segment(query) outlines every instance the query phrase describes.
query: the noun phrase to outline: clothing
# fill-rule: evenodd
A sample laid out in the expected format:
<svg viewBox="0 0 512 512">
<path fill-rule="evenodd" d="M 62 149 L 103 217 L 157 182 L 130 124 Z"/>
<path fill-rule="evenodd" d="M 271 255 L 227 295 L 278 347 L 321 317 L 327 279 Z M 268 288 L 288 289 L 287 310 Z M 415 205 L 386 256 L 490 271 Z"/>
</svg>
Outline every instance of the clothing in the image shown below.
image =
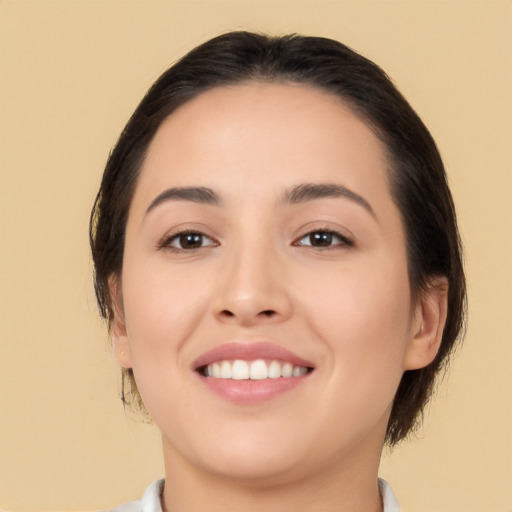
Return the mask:
<svg viewBox="0 0 512 512">
<path fill-rule="evenodd" d="M 164 486 L 164 479 L 160 479 L 152 483 L 146 490 L 141 500 L 129 502 L 109 512 L 162 512 L 161 503 L 161 496 Z M 401 512 L 390 485 L 384 480 L 379 478 L 378 483 L 383 502 L 383 512 Z"/>
<path fill-rule="evenodd" d="M 149 485 L 144 494 L 141 500 L 128 502 L 110 511 L 111 512 L 162 512 L 161 501 L 161 495 L 163 491 L 165 479 L 160 479 Z"/>
<path fill-rule="evenodd" d="M 383 479 L 379 478 L 378 481 L 379 488 L 383 502 L 383 512 L 400 512 L 400 508 L 390 485 Z"/>
</svg>

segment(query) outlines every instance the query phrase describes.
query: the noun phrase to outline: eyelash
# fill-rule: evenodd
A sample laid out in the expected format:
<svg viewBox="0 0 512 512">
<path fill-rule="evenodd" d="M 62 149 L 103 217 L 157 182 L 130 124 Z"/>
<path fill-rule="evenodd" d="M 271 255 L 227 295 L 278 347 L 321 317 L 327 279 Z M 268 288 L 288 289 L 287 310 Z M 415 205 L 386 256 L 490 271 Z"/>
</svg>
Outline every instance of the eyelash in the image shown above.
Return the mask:
<svg viewBox="0 0 512 512">
<path fill-rule="evenodd" d="M 322 250 L 327 250 L 337 248 L 350 248 L 354 246 L 353 240 L 342 234 L 336 231 L 329 229 L 316 229 L 308 232 L 301 236 L 293 245 L 298 246 L 310 247 Z M 337 243 L 326 245 L 318 245 L 316 246 L 311 243 L 311 237 L 314 235 L 321 235 L 323 239 L 329 242 L 336 238 L 340 241 Z M 310 244 L 302 244 L 299 242 L 309 237 Z"/>
<path fill-rule="evenodd" d="M 192 252 L 207 247 L 214 247 L 219 245 L 219 243 L 206 235 L 196 230 L 184 230 L 166 237 L 158 244 L 158 249 L 167 249 L 176 252 Z M 343 248 L 350 248 L 354 246 L 354 242 L 349 238 L 336 231 L 329 229 L 315 229 L 304 234 L 291 244 L 294 246 L 310 247 L 322 250 L 327 250 L 340 247 Z M 187 235 L 190 236 L 192 235 L 200 239 L 201 246 L 185 248 L 182 243 Z M 327 245 L 313 245 L 311 237 L 317 235 L 317 241 L 322 242 L 327 242 Z M 309 243 L 301 243 L 301 241 L 309 237 Z M 206 239 L 210 242 L 206 245 L 201 245 Z M 178 248 L 173 244 L 177 242 L 182 246 Z M 333 239 L 339 239 L 337 243 L 332 243 Z"/>
<path fill-rule="evenodd" d="M 165 237 L 158 245 L 159 249 L 168 249 L 174 252 L 190 252 L 207 247 L 218 246 L 219 243 L 206 235 L 196 230 L 184 230 Z M 206 245 L 202 245 L 202 244 L 198 247 L 187 248 L 183 247 L 177 247 L 172 244 L 179 241 L 180 245 L 184 240 L 181 238 L 188 236 L 194 235 L 200 238 L 202 243 L 204 240 L 208 240 L 211 242 Z"/>
</svg>

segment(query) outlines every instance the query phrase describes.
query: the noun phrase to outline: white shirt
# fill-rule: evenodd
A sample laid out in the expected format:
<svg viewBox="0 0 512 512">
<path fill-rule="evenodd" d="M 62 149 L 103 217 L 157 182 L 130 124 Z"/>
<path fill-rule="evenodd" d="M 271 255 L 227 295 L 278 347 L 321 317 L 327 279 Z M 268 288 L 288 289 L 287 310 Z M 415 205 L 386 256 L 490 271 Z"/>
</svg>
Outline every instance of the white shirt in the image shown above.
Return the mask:
<svg viewBox="0 0 512 512">
<path fill-rule="evenodd" d="M 161 503 L 161 495 L 163 491 L 165 479 L 161 479 L 152 483 L 146 490 L 141 500 L 129 502 L 109 512 L 162 512 Z M 379 478 L 378 483 L 383 502 L 383 512 L 400 512 L 400 509 L 390 485 L 384 480 Z"/>
</svg>

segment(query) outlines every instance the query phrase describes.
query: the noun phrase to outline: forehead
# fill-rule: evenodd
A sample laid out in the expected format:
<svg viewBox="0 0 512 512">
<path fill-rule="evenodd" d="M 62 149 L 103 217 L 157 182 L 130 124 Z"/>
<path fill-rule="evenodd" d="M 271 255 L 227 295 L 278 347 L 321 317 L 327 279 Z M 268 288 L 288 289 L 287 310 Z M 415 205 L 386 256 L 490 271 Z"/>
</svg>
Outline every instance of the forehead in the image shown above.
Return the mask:
<svg viewBox="0 0 512 512">
<path fill-rule="evenodd" d="M 137 193 L 152 192 L 171 186 L 188 186 L 197 184 L 216 187 L 225 185 L 232 189 L 238 183 L 240 193 L 250 190 L 254 192 L 262 187 L 289 187 L 297 183 L 318 181 L 338 183 L 354 189 L 387 187 L 387 161 L 385 149 L 368 125 L 336 96 L 306 85 L 256 82 L 239 85 L 218 87 L 200 94 L 180 107 L 163 122 L 155 135 L 143 164 Z"/>
</svg>

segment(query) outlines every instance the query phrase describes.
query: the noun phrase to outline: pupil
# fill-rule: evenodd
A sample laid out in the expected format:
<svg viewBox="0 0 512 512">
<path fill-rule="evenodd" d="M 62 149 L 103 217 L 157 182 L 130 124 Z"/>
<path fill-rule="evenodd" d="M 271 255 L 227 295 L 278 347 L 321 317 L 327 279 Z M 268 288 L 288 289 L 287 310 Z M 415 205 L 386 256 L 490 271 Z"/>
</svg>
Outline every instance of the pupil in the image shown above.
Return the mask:
<svg viewBox="0 0 512 512">
<path fill-rule="evenodd" d="M 180 236 L 180 245 L 184 248 L 197 248 L 201 246 L 202 240 L 202 235 L 195 233 L 187 233 L 189 234 L 184 234 Z"/>
<path fill-rule="evenodd" d="M 332 243 L 332 234 L 327 232 L 316 232 L 311 235 L 311 241 L 312 245 L 317 246 L 330 246 Z"/>
</svg>

